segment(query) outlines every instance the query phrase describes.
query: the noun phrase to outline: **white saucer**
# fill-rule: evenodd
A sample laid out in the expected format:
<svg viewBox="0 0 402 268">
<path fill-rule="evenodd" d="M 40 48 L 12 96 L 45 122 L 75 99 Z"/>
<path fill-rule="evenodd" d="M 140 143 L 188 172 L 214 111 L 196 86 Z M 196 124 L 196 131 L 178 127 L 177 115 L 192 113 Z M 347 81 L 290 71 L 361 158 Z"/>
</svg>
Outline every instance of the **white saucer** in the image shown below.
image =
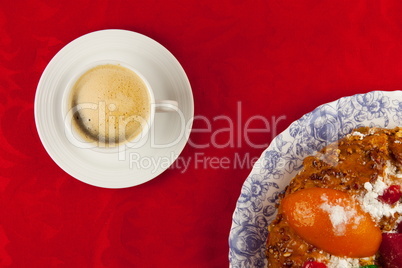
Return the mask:
<svg viewBox="0 0 402 268">
<path fill-rule="evenodd" d="M 181 65 L 171 53 L 159 43 L 143 35 L 134 32 L 122 30 L 104 30 L 91 33 L 78 38 L 67 45 L 56 54 L 45 69 L 38 84 L 35 100 L 35 120 L 38 133 L 43 145 L 50 156 L 62 169 L 75 178 L 83 182 L 96 186 L 107 188 L 123 188 L 138 185 L 153 179 L 167 169 L 175 160 L 184 148 L 191 130 L 194 111 L 193 97 L 189 81 Z M 68 82 L 78 69 L 93 62 L 101 60 L 113 60 L 126 62 L 138 70 L 146 77 L 154 91 L 155 99 L 165 99 L 178 101 L 180 113 L 170 113 L 156 114 L 154 125 L 150 132 L 150 137 L 145 145 L 137 149 L 127 149 L 123 154 L 99 152 L 95 150 L 78 148 L 70 143 L 65 134 L 62 112 L 62 99 L 64 90 Z"/>
</svg>

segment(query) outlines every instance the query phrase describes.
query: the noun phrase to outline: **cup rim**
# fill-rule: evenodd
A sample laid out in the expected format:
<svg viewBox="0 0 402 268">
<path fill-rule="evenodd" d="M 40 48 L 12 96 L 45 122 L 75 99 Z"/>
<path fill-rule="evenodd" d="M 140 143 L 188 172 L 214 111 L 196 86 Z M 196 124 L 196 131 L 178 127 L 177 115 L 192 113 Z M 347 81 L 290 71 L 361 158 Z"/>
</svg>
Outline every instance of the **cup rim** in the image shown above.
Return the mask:
<svg viewBox="0 0 402 268">
<path fill-rule="evenodd" d="M 139 142 L 141 147 L 146 142 L 145 138 L 148 137 L 148 134 L 154 122 L 155 110 L 155 97 L 151 86 L 148 80 L 144 76 L 144 75 L 135 68 L 123 61 L 109 59 L 107 60 L 102 60 L 94 61 L 79 68 L 71 77 L 65 86 L 62 98 L 62 114 L 64 122 L 64 131 L 68 141 L 78 148 L 89 149 L 103 153 L 109 153 L 124 152 L 126 148 L 136 148 Z M 104 65 L 108 65 L 108 64 L 121 66 L 130 70 L 140 77 L 140 78 L 145 85 L 150 99 L 149 103 L 150 107 L 150 112 L 145 125 L 140 133 L 122 142 L 116 144 L 116 146 L 110 147 L 105 146 L 100 148 L 99 144 L 103 142 L 98 141 L 88 142 L 73 128 L 70 120 L 68 120 L 72 108 L 68 108 L 68 100 L 70 96 L 72 88 L 79 78 L 88 71 L 98 66 Z"/>
</svg>

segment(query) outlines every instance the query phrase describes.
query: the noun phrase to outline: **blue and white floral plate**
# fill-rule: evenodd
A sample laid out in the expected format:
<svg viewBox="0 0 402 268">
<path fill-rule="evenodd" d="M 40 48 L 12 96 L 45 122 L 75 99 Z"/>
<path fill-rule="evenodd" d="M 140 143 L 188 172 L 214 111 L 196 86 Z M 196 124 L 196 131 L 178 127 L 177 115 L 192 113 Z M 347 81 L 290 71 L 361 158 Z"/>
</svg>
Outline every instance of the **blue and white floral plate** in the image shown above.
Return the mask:
<svg viewBox="0 0 402 268">
<path fill-rule="evenodd" d="M 305 157 L 313 154 L 329 144 L 343 137 L 355 128 L 363 126 L 392 128 L 398 126 L 402 126 L 402 91 L 387 92 L 383 91 L 375 91 L 365 94 L 361 94 L 342 98 L 336 101 L 322 105 L 293 123 L 283 132 L 274 139 L 255 164 L 244 184 L 233 215 L 232 225 L 229 237 L 229 254 L 230 268 L 261 268 L 267 266 L 265 251 L 268 232 L 267 227 L 275 217 L 276 212 L 275 203 L 278 196 L 302 167 L 302 162 Z"/>
</svg>

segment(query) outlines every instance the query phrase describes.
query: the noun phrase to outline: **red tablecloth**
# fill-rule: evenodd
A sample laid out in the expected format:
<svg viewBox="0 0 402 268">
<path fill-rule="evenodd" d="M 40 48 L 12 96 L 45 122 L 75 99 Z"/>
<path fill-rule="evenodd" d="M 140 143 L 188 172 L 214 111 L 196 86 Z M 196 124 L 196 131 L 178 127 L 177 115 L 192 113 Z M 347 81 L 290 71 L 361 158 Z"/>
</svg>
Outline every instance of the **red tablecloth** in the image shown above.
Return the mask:
<svg viewBox="0 0 402 268">
<path fill-rule="evenodd" d="M 319 105 L 341 97 L 378 89 L 393 90 L 402 88 L 402 3 L 398 1 L 184 1 L 87 1 L 2 1 L 0 11 L 0 259 L 0 267 L 228 267 L 228 238 L 232 214 L 243 183 L 251 169 L 251 164 L 276 134 L 283 130 L 292 122 Z M 47 63 L 67 43 L 84 34 L 97 30 L 110 28 L 131 30 L 151 37 L 169 49 L 181 63 L 191 82 L 195 104 L 195 115 L 211 122 L 211 132 L 204 133 L 198 130 L 207 128 L 205 120 L 196 120 L 191 138 L 192 143 L 208 145 L 204 148 L 187 145 L 180 157 L 191 160 L 188 168 L 173 167 L 152 181 L 132 188 L 113 190 L 86 185 L 63 172 L 46 153 L 37 134 L 34 119 L 34 100 L 37 83 Z M 244 132 L 252 128 L 260 129 L 260 133 Z M 233 118 L 233 126 L 221 118 Z M 246 121 L 258 115 L 261 120 Z M 234 161 L 242 160 L 242 166 Z"/>
</svg>

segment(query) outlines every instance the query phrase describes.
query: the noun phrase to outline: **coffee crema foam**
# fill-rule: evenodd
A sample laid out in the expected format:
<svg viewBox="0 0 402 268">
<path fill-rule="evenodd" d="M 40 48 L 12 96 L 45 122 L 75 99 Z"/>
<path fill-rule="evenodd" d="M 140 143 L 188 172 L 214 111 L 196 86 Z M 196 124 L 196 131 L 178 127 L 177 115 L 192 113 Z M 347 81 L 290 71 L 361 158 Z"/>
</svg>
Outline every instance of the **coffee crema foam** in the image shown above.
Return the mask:
<svg viewBox="0 0 402 268">
<path fill-rule="evenodd" d="M 112 147 L 133 139 L 140 134 L 144 127 L 149 123 L 151 99 L 146 85 L 142 79 L 133 71 L 120 65 L 110 64 L 106 64 L 97 66 L 87 71 L 77 80 L 72 88 L 68 102 L 68 107 L 74 111 L 73 122 L 73 127 L 80 135 L 85 140 L 89 142 L 98 142 L 98 146 Z"/>
</svg>

